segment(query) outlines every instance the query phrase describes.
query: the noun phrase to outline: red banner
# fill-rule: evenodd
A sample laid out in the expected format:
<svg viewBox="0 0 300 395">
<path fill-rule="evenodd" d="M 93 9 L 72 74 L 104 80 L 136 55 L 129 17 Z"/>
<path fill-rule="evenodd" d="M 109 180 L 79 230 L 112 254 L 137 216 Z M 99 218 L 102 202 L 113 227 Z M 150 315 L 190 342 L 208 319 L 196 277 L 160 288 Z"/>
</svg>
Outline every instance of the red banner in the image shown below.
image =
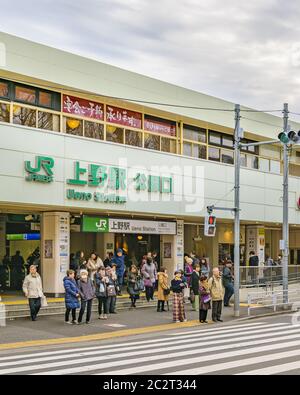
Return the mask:
<svg viewBox="0 0 300 395">
<path fill-rule="evenodd" d="M 144 123 L 144 129 L 148 131 L 166 135 L 171 136 L 176 136 L 176 125 L 170 122 L 166 121 L 159 121 L 155 119 L 147 118 L 145 116 Z"/>
<path fill-rule="evenodd" d="M 67 95 L 63 95 L 63 112 L 65 113 L 92 118 L 90 119 L 104 120 L 104 106 L 103 104 L 84 99 L 71 96 Z"/>
<path fill-rule="evenodd" d="M 142 127 L 142 114 L 140 113 L 131 111 L 124 109 L 119 108 L 112 106 L 107 105 L 106 110 L 106 121 L 108 122 L 117 124 L 129 127 L 132 127 L 141 129 Z"/>
</svg>

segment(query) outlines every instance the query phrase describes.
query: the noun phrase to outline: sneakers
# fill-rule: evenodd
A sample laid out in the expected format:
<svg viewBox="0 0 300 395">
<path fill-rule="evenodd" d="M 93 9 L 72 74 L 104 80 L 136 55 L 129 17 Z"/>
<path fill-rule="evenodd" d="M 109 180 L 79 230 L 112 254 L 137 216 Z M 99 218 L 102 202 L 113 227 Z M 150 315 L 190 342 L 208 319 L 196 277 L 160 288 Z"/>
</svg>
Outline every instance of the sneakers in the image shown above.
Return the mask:
<svg viewBox="0 0 300 395">
<path fill-rule="evenodd" d="M 100 315 L 98 319 L 101 320 L 105 319 L 104 318 L 104 315 L 102 315 L 104 314 Z"/>
<path fill-rule="evenodd" d="M 72 321 L 73 326 L 74 325 L 78 325 L 78 321 L 77 320 L 73 320 L 75 321 Z"/>
<path fill-rule="evenodd" d="M 104 320 L 107 320 L 108 318 L 106 314 L 104 314 L 103 317 Z"/>
<path fill-rule="evenodd" d="M 65 324 L 73 325 L 71 324 L 73 323 L 69 321 L 65 321 Z"/>
</svg>

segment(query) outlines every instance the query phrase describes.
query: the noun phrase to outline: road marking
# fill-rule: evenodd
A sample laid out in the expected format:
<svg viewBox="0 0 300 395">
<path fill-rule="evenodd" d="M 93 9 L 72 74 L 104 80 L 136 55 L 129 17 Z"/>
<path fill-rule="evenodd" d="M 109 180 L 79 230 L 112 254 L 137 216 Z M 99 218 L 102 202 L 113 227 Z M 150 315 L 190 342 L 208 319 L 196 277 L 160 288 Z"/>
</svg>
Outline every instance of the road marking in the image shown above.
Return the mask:
<svg viewBox="0 0 300 395">
<path fill-rule="evenodd" d="M 296 370 L 296 369 L 300 370 L 300 362 L 299 360 L 297 361 L 288 363 L 274 366 L 270 366 L 266 368 L 257 369 L 240 373 L 235 374 L 237 375 L 272 375 L 289 371 Z"/>
<path fill-rule="evenodd" d="M 103 347 L 94 347 L 91 351 L 79 353 L 77 352 L 75 356 L 73 352 L 67 352 L 63 355 L 57 355 L 31 359 L 26 356 L 22 356 L 21 360 L 9 362 L 7 361 L 0 363 L 0 367 L 17 366 L 27 364 L 34 364 L 53 360 L 68 359 L 81 356 L 81 358 L 93 355 L 101 354 L 101 356 L 113 352 L 117 349 L 118 351 L 118 357 L 126 357 L 135 355 L 144 354 L 144 349 L 148 349 L 149 345 L 146 341 L 145 344 L 131 346 L 124 344 L 122 348 L 118 345 L 111 345 L 111 348 L 107 349 L 103 349 Z M 230 346 L 218 346 L 217 350 L 225 349 L 235 347 L 243 347 L 254 344 L 254 343 L 248 340 L 262 339 L 259 344 L 274 342 L 278 339 L 291 339 L 300 337 L 299 330 L 292 327 L 284 332 L 276 333 L 275 334 L 271 332 L 262 334 L 257 334 L 257 331 L 252 332 L 252 336 L 245 337 L 244 332 L 242 337 L 235 337 L 233 340 L 231 334 L 226 334 L 223 336 L 218 337 L 218 341 L 222 340 L 222 344 L 223 344 L 241 341 L 241 343 L 236 346 L 231 344 Z M 174 338 L 173 337 L 170 342 L 166 342 L 164 338 L 151 349 L 153 353 L 164 351 L 178 350 L 178 346 L 172 347 L 174 344 Z M 190 339 L 185 339 L 179 338 L 181 344 L 185 344 L 185 348 L 193 348 L 194 344 L 190 345 Z M 210 341 L 206 341 L 204 346 L 215 345 L 215 340 Z M 115 357 L 114 353 L 112 357 L 106 356 L 107 360 Z M 126 353 L 126 351 L 130 351 L 134 349 L 134 353 Z M 82 363 L 86 363 L 86 359 L 81 359 Z M 199 334 L 199 341 L 203 336 Z M 282 328 L 277 328 L 273 330 L 281 329 Z M 286 337 L 282 336 L 286 333 Z M 272 335 L 271 339 L 268 338 Z M 158 351 L 154 351 L 157 349 L 158 347 Z M 137 351 L 143 349 L 143 351 Z"/>
</svg>

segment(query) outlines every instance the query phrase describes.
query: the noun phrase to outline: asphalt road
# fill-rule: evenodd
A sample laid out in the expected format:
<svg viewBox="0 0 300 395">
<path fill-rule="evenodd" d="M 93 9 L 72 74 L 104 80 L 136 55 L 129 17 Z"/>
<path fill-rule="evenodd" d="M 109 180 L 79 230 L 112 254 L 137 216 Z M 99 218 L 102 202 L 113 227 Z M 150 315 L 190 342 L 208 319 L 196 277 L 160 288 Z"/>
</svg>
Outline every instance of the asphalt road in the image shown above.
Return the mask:
<svg viewBox="0 0 300 395">
<path fill-rule="evenodd" d="M 283 315 L 279 316 L 243 321 L 233 321 L 221 324 L 210 324 L 189 328 L 180 328 L 173 330 L 99 341 L 61 345 L 0 351 L 0 375 L 30 374 L 37 375 L 87 375 L 101 375 L 107 377 L 129 375 L 172 375 L 176 376 L 193 375 L 247 374 L 256 375 L 285 374 L 300 374 L 300 326 L 294 324 L 292 315 Z"/>
</svg>

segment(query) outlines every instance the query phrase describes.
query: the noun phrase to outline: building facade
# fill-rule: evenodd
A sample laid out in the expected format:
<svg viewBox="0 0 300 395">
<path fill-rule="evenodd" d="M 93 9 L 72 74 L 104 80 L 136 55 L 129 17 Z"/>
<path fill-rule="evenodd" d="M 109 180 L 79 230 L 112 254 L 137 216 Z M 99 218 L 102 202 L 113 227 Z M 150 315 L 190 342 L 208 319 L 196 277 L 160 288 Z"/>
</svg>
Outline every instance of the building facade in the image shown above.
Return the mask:
<svg viewBox="0 0 300 395">
<path fill-rule="evenodd" d="M 9 273 L 5 272 L 5 286 L 10 289 L 21 287 L 15 279 L 21 272 L 10 262 L 18 250 L 27 262 L 34 261 L 35 255 L 39 255 L 46 293 L 57 295 L 63 291 L 62 280 L 69 265 L 70 254 L 82 250 L 87 254 L 96 250 L 101 257 L 121 246 L 128 256 L 128 263 L 137 263 L 148 250 L 156 250 L 160 257 L 160 263 L 170 271 L 183 266 L 184 252 L 195 251 L 198 255 L 207 257 L 212 265 L 216 265 L 227 256 L 233 257 L 233 216 L 229 211 L 217 212 L 217 234 L 213 239 L 203 236 L 203 224 L 207 205 L 233 207 L 234 160 L 233 145 L 234 107 L 232 103 L 55 49 L 0 33 L 0 257 L 9 262 Z M 282 216 L 282 153 L 279 145 L 252 147 L 241 154 L 241 264 L 247 264 L 249 252 L 254 248 L 263 263 L 267 254 L 275 258 L 279 252 Z M 300 218 L 298 205 L 300 186 L 300 153 L 291 151 L 289 206 L 290 224 L 290 264 L 300 264 Z M 241 125 L 244 129 L 244 142 L 275 139 L 282 126 L 282 118 L 242 107 Z M 177 104 L 177 108 L 158 103 Z M 292 128 L 300 129 L 299 125 L 291 123 Z M 203 108 L 215 108 L 209 111 Z"/>
</svg>

